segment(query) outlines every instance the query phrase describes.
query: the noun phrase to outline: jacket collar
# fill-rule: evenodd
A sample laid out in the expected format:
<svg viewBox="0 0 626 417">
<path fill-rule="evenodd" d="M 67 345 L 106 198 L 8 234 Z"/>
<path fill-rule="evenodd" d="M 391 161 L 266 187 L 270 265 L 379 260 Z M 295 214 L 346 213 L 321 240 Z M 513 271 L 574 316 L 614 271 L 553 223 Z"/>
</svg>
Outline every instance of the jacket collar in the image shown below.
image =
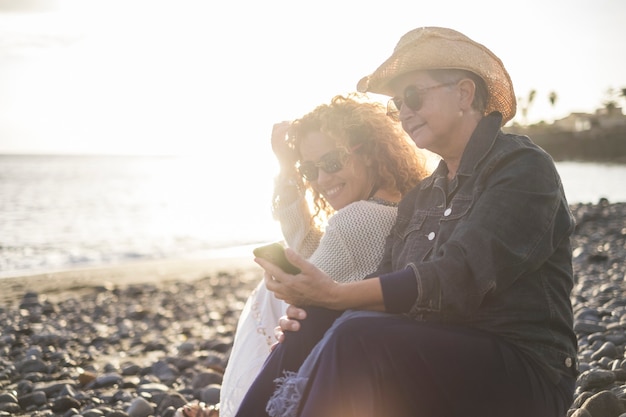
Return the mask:
<svg viewBox="0 0 626 417">
<path fill-rule="evenodd" d="M 457 176 L 470 176 L 478 165 L 494 145 L 500 131 L 502 116 L 499 112 L 492 112 L 480 120 L 465 148 L 457 174 Z M 441 160 L 432 175 L 423 181 L 422 185 L 426 187 L 431 185 L 436 177 L 448 176 L 448 169 L 445 161 Z"/>
</svg>

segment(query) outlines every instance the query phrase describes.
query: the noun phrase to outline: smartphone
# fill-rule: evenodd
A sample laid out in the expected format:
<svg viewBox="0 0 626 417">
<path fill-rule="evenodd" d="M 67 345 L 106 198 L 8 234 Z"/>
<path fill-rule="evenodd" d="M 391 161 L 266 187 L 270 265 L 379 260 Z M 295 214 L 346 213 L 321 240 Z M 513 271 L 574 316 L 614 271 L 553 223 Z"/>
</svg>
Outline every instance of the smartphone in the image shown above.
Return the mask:
<svg viewBox="0 0 626 417">
<path fill-rule="evenodd" d="M 284 251 L 284 247 L 278 241 L 270 244 L 255 248 L 252 253 L 257 257 L 265 259 L 281 268 L 285 272 L 295 275 L 301 272 L 301 270 L 289 262 L 286 257 Z"/>
</svg>

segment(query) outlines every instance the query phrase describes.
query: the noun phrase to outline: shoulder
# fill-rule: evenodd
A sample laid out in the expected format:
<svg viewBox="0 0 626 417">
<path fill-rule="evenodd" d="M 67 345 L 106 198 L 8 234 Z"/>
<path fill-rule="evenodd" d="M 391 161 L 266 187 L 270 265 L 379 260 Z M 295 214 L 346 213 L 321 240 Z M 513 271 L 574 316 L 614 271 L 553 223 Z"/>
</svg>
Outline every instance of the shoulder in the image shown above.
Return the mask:
<svg viewBox="0 0 626 417">
<path fill-rule="evenodd" d="M 534 177 L 539 177 L 547 175 L 554 176 L 558 176 L 553 158 L 543 149 L 532 141 L 528 136 L 500 132 L 491 149 L 483 159 L 481 165 L 485 167 L 487 173 L 500 172 L 511 170 L 517 173 L 524 172 L 529 178 Z"/>
<path fill-rule="evenodd" d="M 551 161 L 552 159 L 546 151 L 532 141 L 530 137 L 511 133 L 505 133 L 500 130 L 494 145 L 495 154 L 509 153 L 522 154 L 520 153 L 527 154 L 534 157 Z"/>
<path fill-rule="evenodd" d="M 484 159 L 477 169 L 478 182 L 485 188 L 495 187 L 512 191 L 516 190 L 525 192 L 552 194 L 559 189 L 562 194 L 561 179 L 553 159 L 547 152 L 533 142 L 528 136 L 501 133 L 498 137 L 493 148 Z"/>
<path fill-rule="evenodd" d="M 397 207 L 393 206 L 389 206 L 372 201 L 363 200 L 359 200 L 348 205 L 338 211 L 337 211 L 336 215 L 344 216 L 355 215 L 371 215 L 378 216 L 385 213 L 392 214 L 392 215 L 397 212 Z"/>
<path fill-rule="evenodd" d="M 336 227 L 344 227 L 354 225 L 361 225 L 365 222 L 385 222 L 389 220 L 394 221 L 397 215 L 397 207 L 389 206 L 370 201 L 361 200 L 352 203 L 337 211 L 329 220 L 329 226 L 333 225 Z"/>
</svg>

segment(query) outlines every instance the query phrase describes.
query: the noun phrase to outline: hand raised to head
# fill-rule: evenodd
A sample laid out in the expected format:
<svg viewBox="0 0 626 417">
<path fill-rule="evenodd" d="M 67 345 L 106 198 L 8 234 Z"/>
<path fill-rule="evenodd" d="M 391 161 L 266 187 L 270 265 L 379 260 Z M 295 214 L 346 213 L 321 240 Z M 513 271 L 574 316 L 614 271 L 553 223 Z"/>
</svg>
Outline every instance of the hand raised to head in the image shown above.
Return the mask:
<svg viewBox="0 0 626 417">
<path fill-rule="evenodd" d="M 292 168 L 295 164 L 298 158 L 296 151 L 289 145 L 287 134 L 292 122 L 288 121 L 283 121 L 273 125 L 271 140 L 272 149 L 282 167 L 287 168 Z"/>
</svg>

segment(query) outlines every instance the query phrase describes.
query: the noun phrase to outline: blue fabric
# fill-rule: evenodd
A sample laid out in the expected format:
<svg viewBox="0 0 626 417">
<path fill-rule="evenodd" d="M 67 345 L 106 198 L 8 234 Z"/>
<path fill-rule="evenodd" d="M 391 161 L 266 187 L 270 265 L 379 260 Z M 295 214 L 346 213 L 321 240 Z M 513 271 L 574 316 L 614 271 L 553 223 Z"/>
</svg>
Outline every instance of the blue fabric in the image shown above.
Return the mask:
<svg viewBox="0 0 626 417">
<path fill-rule="evenodd" d="M 297 372 L 285 371 L 283 376 L 275 380 L 277 387 L 276 391 L 269 400 L 266 409 L 269 416 L 274 417 L 296 417 L 310 377 L 321 353 L 329 339 L 333 336 L 334 330 L 345 322 L 353 318 L 391 317 L 386 313 L 350 310 L 345 312 L 335 321 L 331 327 L 324 335 L 322 339 L 313 349 Z"/>
<path fill-rule="evenodd" d="M 386 274 L 380 276 L 380 283 L 386 312 L 393 313 L 401 313 L 409 311 L 414 302 L 417 297 L 417 286 L 415 273 L 410 267 L 403 270 Z"/>
<path fill-rule="evenodd" d="M 305 391 L 306 396 L 297 417 L 370 417 L 393 416 L 432 417 L 526 417 L 531 416 L 564 417 L 571 403 L 574 390 L 575 377 L 565 377 L 554 385 L 532 359 L 513 345 L 494 335 L 464 327 L 419 322 L 406 317 L 373 313 L 363 314 L 345 312 L 326 335 L 314 365 L 310 367 L 310 379 Z"/>
</svg>

